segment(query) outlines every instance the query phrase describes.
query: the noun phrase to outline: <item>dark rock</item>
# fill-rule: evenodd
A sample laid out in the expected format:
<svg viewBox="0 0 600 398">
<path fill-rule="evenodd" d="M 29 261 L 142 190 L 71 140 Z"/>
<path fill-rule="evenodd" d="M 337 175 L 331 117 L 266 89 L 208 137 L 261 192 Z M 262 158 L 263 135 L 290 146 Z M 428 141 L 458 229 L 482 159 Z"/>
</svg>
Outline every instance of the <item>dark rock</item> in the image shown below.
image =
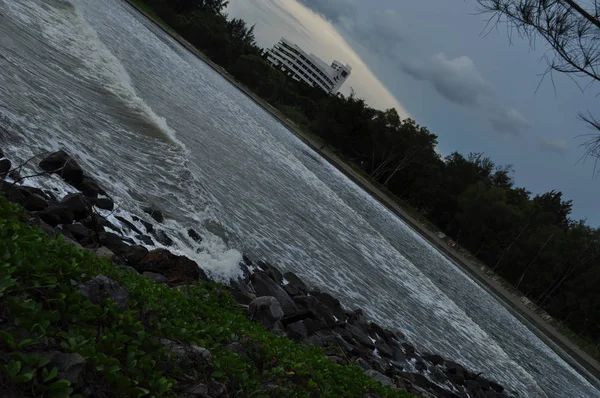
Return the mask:
<svg viewBox="0 0 600 398">
<path fill-rule="evenodd" d="M 307 285 L 295 274 L 292 272 L 286 272 L 283 276 L 284 279 L 288 281 L 288 286 L 292 286 L 304 293 L 309 290 L 308 289 Z"/>
<path fill-rule="evenodd" d="M 68 194 L 61 200 L 61 205 L 66 206 L 70 209 L 73 214 L 74 220 L 82 220 L 91 215 L 92 212 L 91 205 L 85 198 L 82 194 Z"/>
<path fill-rule="evenodd" d="M 394 387 L 396 387 L 395 386 L 391 379 L 383 374 L 380 373 L 372 369 L 364 371 L 365 374 L 374 380 L 379 382 L 385 386 Z"/>
<path fill-rule="evenodd" d="M 92 302 L 95 304 L 100 304 L 108 298 L 124 308 L 127 304 L 129 295 L 128 291 L 113 280 L 105 276 L 97 276 L 88 281 L 80 288 L 80 292 Z"/>
<path fill-rule="evenodd" d="M 283 276 L 281 272 L 275 267 L 272 265 L 262 261 L 258 261 L 257 264 L 271 279 L 279 285 L 282 285 L 283 281 Z"/>
<path fill-rule="evenodd" d="M 148 249 L 142 246 L 136 245 L 125 245 L 122 252 L 119 254 L 127 260 L 128 264 L 135 267 L 138 264 L 143 260 L 145 260 L 149 253 Z M 145 272 L 143 271 L 138 269 L 139 272 Z"/>
<path fill-rule="evenodd" d="M 377 343 L 376 342 L 375 347 L 381 356 L 388 358 L 394 358 L 395 356 L 395 350 L 391 348 L 391 347 L 384 343 Z"/>
<path fill-rule="evenodd" d="M 294 299 L 295 302 L 301 309 L 306 310 L 313 314 L 312 318 L 319 320 L 323 323 L 328 327 L 334 327 L 337 323 L 331 314 L 330 309 L 323 304 L 315 298 L 311 296 L 295 296 Z"/>
<path fill-rule="evenodd" d="M 99 185 L 96 181 L 91 178 L 87 176 L 84 176 L 82 182 L 72 185 L 77 189 L 86 197 L 97 198 L 99 194 L 105 195 L 106 193 Z"/>
<path fill-rule="evenodd" d="M 473 393 L 478 391 L 482 389 L 481 388 L 479 384 L 476 380 L 467 380 L 465 386 L 468 392 L 472 394 Z"/>
<path fill-rule="evenodd" d="M 232 352 L 240 356 L 246 356 L 247 352 L 244 346 L 241 342 L 232 342 L 225 347 L 228 351 Z"/>
<path fill-rule="evenodd" d="M 344 366 L 348 365 L 348 361 L 345 359 L 341 357 L 333 355 L 328 355 L 327 358 L 335 363 L 339 365 Z"/>
<path fill-rule="evenodd" d="M 402 346 L 407 357 L 414 357 L 416 352 L 415 347 L 408 343 L 402 343 L 401 346 Z"/>
<path fill-rule="evenodd" d="M 380 338 L 385 340 L 388 344 L 397 342 L 398 338 L 394 333 L 388 330 L 384 329 L 378 325 L 372 322 L 368 323 L 368 328 L 369 334 L 377 334 Z"/>
<path fill-rule="evenodd" d="M 304 320 L 303 321 L 303 322 L 306 328 L 309 335 L 311 335 L 327 327 L 327 325 L 320 321 L 314 319 L 308 318 Z"/>
<path fill-rule="evenodd" d="M 336 317 L 338 321 L 344 321 L 345 314 L 339 301 L 339 300 L 327 293 L 317 292 L 310 292 L 310 295 L 314 297 L 319 301 L 325 305 L 330 310 L 332 315 Z"/>
<path fill-rule="evenodd" d="M 337 339 L 337 337 L 330 332 L 322 330 L 316 333 L 308 338 L 308 343 L 318 346 L 322 347 L 327 344 L 330 343 L 335 343 Z"/>
<path fill-rule="evenodd" d="M 194 229 L 190 228 L 187 232 L 189 237 L 198 243 L 201 243 L 203 239 L 202 238 Z"/>
<path fill-rule="evenodd" d="M 46 193 L 41 189 L 35 187 L 25 186 L 17 186 L 17 188 L 26 198 L 32 195 L 36 194 L 47 200 L 49 200 L 50 199 Z"/>
<path fill-rule="evenodd" d="M 194 367 L 197 365 L 204 366 L 211 364 L 213 360 L 211 352 L 205 348 L 197 346 L 184 344 L 165 338 L 159 340 L 165 347 L 169 356 L 178 361 L 183 368 Z"/>
<path fill-rule="evenodd" d="M 258 297 L 259 296 L 271 296 L 276 298 L 279 302 L 286 316 L 290 316 L 297 312 L 298 309 L 293 299 L 286 293 L 284 289 L 280 286 L 264 272 L 257 272 L 251 276 L 251 283 Z"/>
<path fill-rule="evenodd" d="M 365 359 L 359 357 L 359 358 L 356 359 L 355 364 L 356 365 L 364 371 L 372 369 L 368 362 L 364 360 Z"/>
<path fill-rule="evenodd" d="M 232 294 L 234 299 L 237 303 L 245 305 L 249 305 L 253 300 L 257 298 L 255 294 L 249 291 L 244 283 L 231 282 L 232 290 Z"/>
<path fill-rule="evenodd" d="M 152 232 L 152 236 L 153 235 L 157 241 L 157 242 L 165 246 L 172 246 L 174 243 L 172 239 L 163 231 L 161 230 L 156 229 Z"/>
<path fill-rule="evenodd" d="M 33 194 L 26 198 L 25 205 L 25 209 L 29 211 L 39 211 L 43 210 L 49 206 L 49 204 L 48 200 L 44 198 L 44 197 L 37 194 Z"/>
<path fill-rule="evenodd" d="M 50 352 L 40 353 L 40 356 L 48 359 L 53 366 L 57 367 L 59 379 L 65 379 L 69 381 L 75 386 L 79 381 L 80 376 L 84 369 L 87 361 L 80 355 L 76 353 L 64 353 L 56 351 Z"/>
<path fill-rule="evenodd" d="M 213 398 L 209 396 L 208 387 L 206 384 L 202 383 L 197 383 L 191 387 L 186 390 L 186 394 L 183 396 L 186 398 Z"/>
<path fill-rule="evenodd" d="M 26 202 L 26 196 L 19 190 L 17 185 L 4 181 L 0 180 L 0 191 L 5 192 L 5 196 L 10 202 L 24 206 Z"/>
<path fill-rule="evenodd" d="M 166 285 L 169 283 L 168 282 L 167 278 L 160 274 L 155 273 L 151 272 L 143 272 L 143 274 L 141 275 L 148 277 L 152 279 L 157 283 Z"/>
<path fill-rule="evenodd" d="M 84 177 L 83 170 L 73 158 L 62 150 L 51 154 L 41 161 L 38 165 L 46 172 L 58 174 L 67 182 L 73 185 L 80 184 L 83 180 Z"/>
<path fill-rule="evenodd" d="M 145 235 L 136 235 L 136 238 L 142 242 L 144 244 L 150 246 L 154 246 L 154 242 L 149 236 Z"/>
<path fill-rule="evenodd" d="M 482 377 L 477 377 L 473 380 L 476 380 L 479 385 L 482 389 L 487 390 L 491 388 L 490 385 L 490 381 Z"/>
<path fill-rule="evenodd" d="M 229 396 L 227 388 L 224 384 L 214 381 L 213 381 L 208 384 L 208 388 L 209 396 L 212 398 L 228 398 Z"/>
<path fill-rule="evenodd" d="M 144 212 L 148 214 L 156 221 L 160 223 L 164 222 L 164 217 L 161 211 L 155 208 L 148 207 L 143 209 Z"/>
<path fill-rule="evenodd" d="M 348 322 L 353 324 L 354 325 L 360 325 L 365 328 L 365 331 L 369 330 L 366 324 L 366 319 L 362 310 L 363 309 L 355 309 L 357 310 L 349 311 L 345 311 L 345 314 Z"/>
<path fill-rule="evenodd" d="M 294 286 L 290 284 L 286 284 L 288 285 L 283 285 L 283 289 L 292 297 L 293 297 L 297 296 L 305 293 L 301 291 L 301 290 Z"/>
<path fill-rule="evenodd" d="M 81 224 L 77 223 L 75 224 L 65 225 L 64 230 L 68 232 L 74 239 L 84 245 L 90 244 L 96 242 L 96 236 L 95 232 L 89 229 Z"/>
<path fill-rule="evenodd" d="M 152 272 L 160 274 L 166 277 L 170 285 L 190 283 L 200 280 L 208 280 L 207 276 L 198 266 L 195 262 L 184 256 L 178 256 L 164 249 L 158 249 L 148 253 L 139 263 L 132 265 L 140 272 Z"/>
<path fill-rule="evenodd" d="M 423 359 L 433 364 L 434 365 L 440 365 L 444 364 L 444 358 L 439 355 L 433 354 L 429 354 L 431 355 L 425 355 L 424 354 Z"/>
<path fill-rule="evenodd" d="M 427 371 L 428 369 L 427 365 L 422 361 L 416 361 L 415 364 L 415 368 L 416 370 L 421 372 L 422 371 Z"/>
<path fill-rule="evenodd" d="M 68 206 L 61 204 L 54 204 L 49 206 L 38 214 L 41 219 L 49 225 L 53 227 L 57 226 L 59 224 L 71 224 L 74 218 L 72 210 Z"/>
<path fill-rule="evenodd" d="M 249 257 L 245 254 L 243 256 L 243 261 L 246 266 L 252 266 L 253 264 L 253 263 Z"/>
<path fill-rule="evenodd" d="M 391 368 L 389 364 L 380 360 L 376 359 L 372 359 L 370 362 L 372 369 L 382 374 L 387 374 L 390 369 Z"/>
<path fill-rule="evenodd" d="M 94 253 L 98 258 L 102 258 L 107 259 L 111 262 L 114 256 L 114 252 L 103 246 L 96 249 L 95 249 Z"/>
<path fill-rule="evenodd" d="M 115 216 L 116 220 L 117 219 L 123 224 L 130 230 L 139 235 L 142 235 L 142 232 L 130 221 L 121 216 Z"/>
<path fill-rule="evenodd" d="M 140 218 L 140 222 L 145 228 L 147 233 L 152 233 L 154 229 L 154 226 L 150 223 L 144 220 L 141 220 Z"/>
<path fill-rule="evenodd" d="M 346 324 L 346 328 L 350 333 L 353 339 L 358 343 L 362 345 L 370 348 L 374 348 L 376 346 L 375 345 L 367 334 L 363 332 L 360 328 L 351 324 Z"/>
<path fill-rule="evenodd" d="M 279 302 L 275 297 L 267 296 L 262 296 L 252 301 L 249 306 L 248 313 L 250 319 L 260 322 L 267 329 L 271 328 L 274 324 L 282 319 L 284 314 Z"/>
<path fill-rule="evenodd" d="M 306 327 L 303 321 L 292 323 L 286 326 L 286 332 L 287 336 L 293 339 L 302 341 L 308 339 L 308 332 Z"/>
<path fill-rule="evenodd" d="M 111 198 L 105 197 L 101 198 L 91 198 L 89 199 L 90 203 L 97 207 L 97 208 L 105 210 L 110 211 L 114 210 L 114 202 Z"/>
<path fill-rule="evenodd" d="M 11 161 L 5 158 L 1 158 L 3 159 L 0 159 L 0 175 L 4 175 L 8 173 L 10 170 L 12 166 Z"/>
<path fill-rule="evenodd" d="M 504 387 L 501 385 L 493 381 L 489 381 L 489 388 L 498 393 L 502 393 L 504 391 Z"/>
</svg>

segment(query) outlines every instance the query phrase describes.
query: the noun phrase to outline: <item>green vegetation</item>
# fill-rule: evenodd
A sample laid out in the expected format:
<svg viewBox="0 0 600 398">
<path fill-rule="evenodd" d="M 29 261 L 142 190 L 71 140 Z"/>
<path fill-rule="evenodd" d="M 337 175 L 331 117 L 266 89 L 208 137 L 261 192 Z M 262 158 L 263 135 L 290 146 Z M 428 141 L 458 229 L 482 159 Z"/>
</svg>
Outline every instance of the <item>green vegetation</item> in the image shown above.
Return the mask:
<svg viewBox="0 0 600 398">
<path fill-rule="evenodd" d="M 382 397 L 409 397 L 407 393 L 386 389 L 366 376 L 356 366 L 340 366 L 328 360 L 318 348 L 303 345 L 267 332 L 259 325 L 248 320 L 236 306 L 225 286 L 212 283 L 202 283 L 179 290 L 170 289 L 132 271 L 122 271 L 106 260 L 98 259 L 90 252 L 48 237 L 39 229 L 25 223 L 23 210 L 0 197 L 0 383 L 4 391 L 20 391 L 26 396 L 65 397 L 73 393 L 74 388 L 69 381 L 59 379 L 57 370 L 42 353 L 53 350 L 80 354 L 86 361 L 82 385 L 92 388 L 96 396 L 158 396 L 163 397 L 180 396 L 183 389 L 191 383 L 215 380 L 226 384 L 230 392 L 239 391 L 240 396 L 360 397 L 370 392 Z M 104 275 L 116 281 L 129 291 L 128 308 L 124 310 L 111 300 L 96 306 L 80 293 L 78 286 L 97 275 Z M 172 359 L 158 338 L 164 338 L 208 348 L 214 357 L 212 364 L 185 367 Z M 249 355 L 240 357 L 224 348 L 233 341 L 242 341 Z"/>
<path fill-rule="evenodd" d="M 584 222 L 570 219 L 571 202 L 563 200 L 562 193 L 556 191 L 535 195 L 524 188 L 514 186 L 511 166 L 496 166 L 492 160 L 479 153 L 464 156 L 455 152 L 443 159 L 435 150 L 438 137 L 409 119 L 402 121 L 394 108 L 383 111 L 374 109 L 355 96 L 329 95 L 304 83 L 298 83 L 267 64 L 254 40 L 253 29 L 238 19 L 230 19 L 223 13 L 226 2 L 219 0 L 135 0 L 152 8 L 166 23 L 250 89 L 284 113 L 312 137 L 317 137 L 341 158 L 381 187 L 408 210 L 426 219 L 555 318 L 588 343 L 583 348 L 600 345 L 600 308 L 597 287 L 600 283 L 600 230 L 587 226 Z"/>
</svg>

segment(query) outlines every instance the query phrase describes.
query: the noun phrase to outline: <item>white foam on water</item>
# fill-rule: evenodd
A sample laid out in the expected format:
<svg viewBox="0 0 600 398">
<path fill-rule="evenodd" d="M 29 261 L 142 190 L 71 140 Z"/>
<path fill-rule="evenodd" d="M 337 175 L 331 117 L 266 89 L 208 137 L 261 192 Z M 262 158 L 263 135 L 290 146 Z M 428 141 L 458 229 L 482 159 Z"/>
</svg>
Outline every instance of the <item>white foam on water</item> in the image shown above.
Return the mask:
<svg viewBox="0 0 600 398">
<path fill-rule="evenodd" d="M 58 51 L 68 54 L 82 63 L 78 71 L 80 75 L 97 85 L 103 87 L 125 103 L 129 111 L 136 113 L 152 124 L 168 139 L 185 149 L 184 145 L 177 139 L 175 131 L 171 129 L 164 117 L 157 115 L 151 107 L 138 95 L 131 78 L 124 66 L 102 42 L 97 33 L 89 24 L 81 14 L 79 2 L 71 3 L 63 0 L 58 7 L 49 7 L 30 2 L 25 3 L 13 2 L 13 14 L 23 18 L 24 22 L 31 24 L 35 22 L 41 29 L 47 44 L 51 45 Z M 26 12 L 18 6 L 36 8 Z M 79 77 L 73 74 L 74 79 Z M 33 20 L 34 15 L 38 21 Z"/>
</svg>

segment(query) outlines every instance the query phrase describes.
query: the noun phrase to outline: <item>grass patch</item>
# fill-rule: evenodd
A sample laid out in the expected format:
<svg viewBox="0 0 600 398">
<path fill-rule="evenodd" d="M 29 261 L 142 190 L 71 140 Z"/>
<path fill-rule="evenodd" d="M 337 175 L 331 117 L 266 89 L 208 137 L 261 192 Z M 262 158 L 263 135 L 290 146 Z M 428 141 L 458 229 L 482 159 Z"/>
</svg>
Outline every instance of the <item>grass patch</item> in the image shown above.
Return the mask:
<svg viewBox="0 0 600 398">
<path fill-rule="evenodd" d="M 364 375 L 358 367 L 337 365 L 326 358 L 319 348 L 300 344 L 267 332 L 259 325 L 248 320 L 237 307 L 226 287 L 213 283 L 198 283 L 181 291 L 162 286 L 134 272 L 120 270 L 110 263 L 62 241 L 49 238 L 41 230 L 26 223 L 24 210 L 0 197 L 0 385 L 4 391 L 15 391 L 27 396 L 62 397 L 70 396 L 79 391 L 70 382 L 59 378 L 57 371 L 41 353 L 50 350 L 79 354 L 87 360 L 82 380 L 98 397 L 145 396 L 177 397 L 189 383 L 215 380 L 226 384 L 230 393 L 248 397 L 360 397 L 373 393 L 380 397 L 411 397 L 408 393 L 385 388 Z M 129 291 L 128 309 L 124 310 L 110 300 L 100 306 L 92 303 L 79 292 L 78 285 L 98 275 L 107 275 Z M 168 355 L 158 338 L 166 338 L 208 348 L 213 354 L 213 364 L 184 369 Z M 225 349 L 225 344 L 243 339 L 248 356 L 240 356 Z"/>
</svg>

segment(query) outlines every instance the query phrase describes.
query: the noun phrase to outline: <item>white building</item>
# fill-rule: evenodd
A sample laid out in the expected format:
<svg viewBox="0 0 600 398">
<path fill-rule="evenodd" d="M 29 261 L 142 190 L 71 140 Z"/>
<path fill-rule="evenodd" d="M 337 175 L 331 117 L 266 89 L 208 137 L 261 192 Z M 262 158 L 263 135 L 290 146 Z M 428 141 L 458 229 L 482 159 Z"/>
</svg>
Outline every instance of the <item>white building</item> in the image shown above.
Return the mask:
<svg viewBox="0 0 600 398">
<path fill-rule="evenodd" d="M 350 74 L 352 69 L 349 65 L 345 65 L 338 61 L 333 61 L 332 65 L 328 65 L 313 54 L 308 54 L 296 45 L 283 38 L 270 50 L 267 50 L 267 59 L 270 64 L 280 69 L 289 76 L 298 81 L 303 81 L 315 87 L 320 88 L 329 93 L 336 94 Z"/>
</svg>

